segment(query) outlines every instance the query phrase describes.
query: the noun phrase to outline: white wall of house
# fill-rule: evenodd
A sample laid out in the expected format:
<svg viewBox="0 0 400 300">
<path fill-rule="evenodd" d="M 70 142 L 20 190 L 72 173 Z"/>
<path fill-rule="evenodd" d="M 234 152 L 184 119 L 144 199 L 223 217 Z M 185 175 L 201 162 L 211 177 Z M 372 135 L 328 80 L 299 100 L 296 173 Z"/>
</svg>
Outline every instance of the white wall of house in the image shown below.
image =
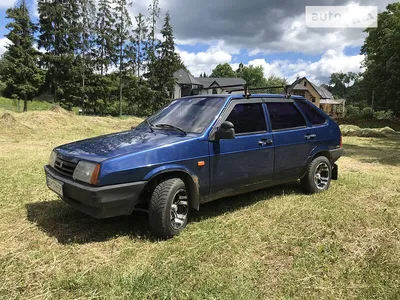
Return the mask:
<svg viewBox="0 0 400 300">
<path fill-rule="evenodd" d="M 176 83 L 175 82 L 174 91 L 174 97 L 172 98 L 177 99 L 181 97 L 181 90 L 180 86 Z"/>
</svg>

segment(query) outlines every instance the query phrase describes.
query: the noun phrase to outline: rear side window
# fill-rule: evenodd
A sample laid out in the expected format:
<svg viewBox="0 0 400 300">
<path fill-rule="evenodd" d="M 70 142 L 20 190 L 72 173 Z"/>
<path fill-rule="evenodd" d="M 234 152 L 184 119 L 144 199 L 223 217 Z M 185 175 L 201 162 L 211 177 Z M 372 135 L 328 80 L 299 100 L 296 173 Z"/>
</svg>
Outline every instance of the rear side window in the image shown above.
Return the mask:
<svg viewBox="0 0 400 300">
<path fill-rule="evenodd" d="M 321 125 L 326 123 L 326 118 L 311 104 L 306 103 L 306 101 L 298 101 L 297 103 L 301 109 L 304 113 L 306 117 L 311 123 L 313 125 Z"/>
<path fill-rule="evenodd" d="M 266 131 L 266 125 L 264 113 L 262 106 L 262 104 L 256 103 L 251 103 L 249 104 L 237 104 L 233 109 L 227 119 L 229 121 L 233 123 L 235 128 L 235 134 L 242 134 L 256 132 Z"/>
<path fill-rule="evenodd" d="M 300 112 L 293 103 L 286 103 L 284 102 L 280 103 L 267 103 L 268 110 L 272 125 L 272 129 L 275 130 L 289 129 L 293 128 L 302 127 L 306 126 L 306 122 Z"/>
</svg>

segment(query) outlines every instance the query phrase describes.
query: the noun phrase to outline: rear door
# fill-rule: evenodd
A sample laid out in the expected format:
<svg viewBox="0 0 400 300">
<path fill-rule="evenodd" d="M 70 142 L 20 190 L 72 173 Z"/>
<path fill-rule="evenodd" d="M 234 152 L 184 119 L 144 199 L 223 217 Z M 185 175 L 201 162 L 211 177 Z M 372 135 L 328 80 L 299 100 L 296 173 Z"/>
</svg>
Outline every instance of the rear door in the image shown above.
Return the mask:
<svg viewBox="0 0 400 300">
<path fill-rule="evenodd" d="M 272 131 L 275 149 L 274 166 L 274 180 L 283 180 L 298 179 L 300 175 L 304 172 L 309 156 L 312 150 L 312 143 L 310 143 L 311 135 L 305 119 L 297 107 L 292 99 L 265 99 L 269 117 L 269 121 Z"/>
<path fill-rule="evenodd" d="M 243 189 L 251 190 L 253 187 L 261 185 L 271 180 L 273 172 L 274 162 L 274 151 L 272 139 L 272 135 L 268 129 L 265 117 L 266 112 L 262 99 L 242 99 L 238 100 L 233 100 L 225 111 L 216 127 L 224 121 L 231 121 L 234 125 L 236 134 L 235 139 L 227 140 L 213 141 L 209 142 L 210 161 L 211 194 L 215 197 L 229 195 Z"/>
</svg>

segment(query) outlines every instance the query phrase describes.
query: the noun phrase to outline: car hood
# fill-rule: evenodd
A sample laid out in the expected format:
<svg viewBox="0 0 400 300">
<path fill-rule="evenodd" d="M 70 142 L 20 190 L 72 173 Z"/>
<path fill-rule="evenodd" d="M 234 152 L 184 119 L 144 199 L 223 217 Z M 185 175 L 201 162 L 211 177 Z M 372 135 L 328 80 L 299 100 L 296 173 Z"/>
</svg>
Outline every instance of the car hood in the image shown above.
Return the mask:
<svg viewBox="0 0 400 300">
<path fill-rule="evenodd" d="M 127 154 L 141 152 L 190 139 L 196 138 L 198 135 L 192 134 L 184 135 L 178 132 L 171 131 L 157 130 L 153 132 L 136 129 L 123 132 L 100 136 L 67 144 L 59 147 L 55 149 L 58 155 L 74 160 L 78 159 L 82 159 L 96 162 L 100 162 L 107 159 Z"/>
</svg>

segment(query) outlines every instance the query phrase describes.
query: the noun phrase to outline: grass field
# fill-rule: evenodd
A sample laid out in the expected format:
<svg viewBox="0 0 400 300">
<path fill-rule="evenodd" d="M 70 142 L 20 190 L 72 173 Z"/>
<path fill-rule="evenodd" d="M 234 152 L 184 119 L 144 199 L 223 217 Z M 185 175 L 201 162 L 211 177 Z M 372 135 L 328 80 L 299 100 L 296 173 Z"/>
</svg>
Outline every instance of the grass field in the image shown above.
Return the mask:
<svg viewBox="0 0 400 300">
<path fill-rule="evenodd" d="M 345 156 L 339 160 L 340 180 L 333 182 L 329 191 L 319 195 L 307 196 L 302 194 L 297 183 L 290 184 L 213 202 L 202 206 L 200 212 L 195 212 L 187 229 L 179 236 L 169 241 L 156 241 L 150 236 L 145 213 L 135 213 L 131 216 L 105 220 L 96 220 L 71 209 L 46 188 L 43 168 L 53 147 L 66 142 L 100 134 L 126 129 L 138 123 L 139 119 L 80 117 L 64 112 L 34 112 L 6 115 L 0 110 L 0 298 L 5 299 L 400 299 L 400 135 L 385 139 L 344 137 Z"/>
<path fill-rule="evenodd" d="M 33 100 L 35 101 L 28 101 L 28 111 L 39 111 L 50 110 L 53 105 L 51 103 L 43 101 Z M 0 97 L 0 109 L 16 112 L 18 111 L 18 102 L 17 100 L 13 100 L 8 98 Z M 19 106 L 19 111 L 23 110 L 24 101 L 20 100 Z"/>
</svg>

